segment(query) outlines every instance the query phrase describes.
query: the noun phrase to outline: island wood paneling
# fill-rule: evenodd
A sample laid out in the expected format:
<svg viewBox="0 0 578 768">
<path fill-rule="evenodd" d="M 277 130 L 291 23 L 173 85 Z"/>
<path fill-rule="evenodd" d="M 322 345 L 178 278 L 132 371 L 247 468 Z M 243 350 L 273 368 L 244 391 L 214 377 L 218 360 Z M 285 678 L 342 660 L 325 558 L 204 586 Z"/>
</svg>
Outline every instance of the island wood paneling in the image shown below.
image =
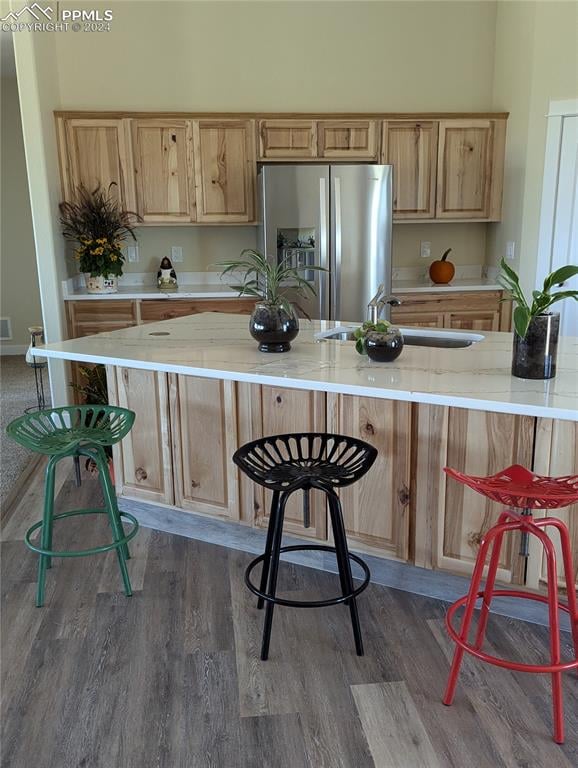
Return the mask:
<svg viewBox="0 0 578 768">
<path fill-rule="evenodd" d="M 119 494 L 148 501 L 169 504 L 174 502 L 169 418 L 167 374 L 158 372 L 118 367 L 116 371 L 116 390 L 109 394 L 109 401 L 136 412 L 136 418 L 132 429 L 122 442 L 121 461 L 115 465 L 117 490 Z"/>
<path fill-rule="evenodd" d="M 537 424 L 534 468 L 537 474 L 555 477 L 578 475 L 578 423 L 548 419 L 538 419 Z M 534 511 L 536 517 L 547 515 L 560 519 L 568 526 L 572 548 L 575 585 L 578 589 L 578 503 L 564 508 L 550 511 Z M 529 559 L 527 580 L 528 586 L 537 589 L 545 589 L 547 582 L 546 564 L 542 546 L 533 536 L 530 541 L 531 555 Z M 565 590 L 566 586 L 563 576 L 563 563 L 559 537 L 555 529 L 550 527 L 545 530 L 555 544 L 559 577 L 559 586 Z"/>
<path fill-rule="evenodd" d="M 438 136 L 438 123 L 433 121 L 385 121 L 383 125 L 382 163 L 394 165 L 393 184 L 393 212 L 396 219 L 432 219 L 435 215 L 437 150 Z"/>
<path fill-rule="evenodd" d="M 237 446 L 235 383 L 228 381 L 170 374 L 169 379 L 172 451 L 176 506 L 188 510 L 235 519 L 239 518 L 237 471 L 231 458 Z"/>
<path fill-rule="evenodd" d="M 255 385 L 238 384 L 238 404 L 239 444 L 265 436 L 287 433 L 326 432 L 326 395 L 321 392 Z M 316 491 L 311 491 L 311 527 L 307 530 L 303 525 L 302 495 L 299 491 L 289 500 L 285 513 L 285 530 L 304 536 L 325 539 L 327 534 L 326 507 L 324 495 Z M 241 475 L 241 518 L 260 527 L 268 526 L 271 494 Z"/>
<path fill-rule="evenodd" d="M 349 539 L 366 547 L 402 560 L 408 559 L 410 479 L 411 404 L 402 402 L 346 395 L 328 394 L 328 431 L 351 436 L 369 443 L 377 449 L 378 455 L 375 464 L 363 478 L 353 485 L 341 489 L 339 493 L 341 499 L 345 524 Z"/>
<path fill-rule="evenodd" d="M 516 463 L 531 467 L 535 420 L 530 417 L 421 404 L 415 405 L 412 441 L 413 462 L 411 504 L 414 556 L 415 564 L 465 574 L 471 573 L 483 534 L 497 521 L 501 506 L 443 474 L 443 467 L 448 466 L 476 476 L 487 476 Z M 516 533 L 503 547 L 499 573 L 500 580 L 522 583 L 524 579 L 524 560 L 518 555 L 519 537 Z"/>
</svg>

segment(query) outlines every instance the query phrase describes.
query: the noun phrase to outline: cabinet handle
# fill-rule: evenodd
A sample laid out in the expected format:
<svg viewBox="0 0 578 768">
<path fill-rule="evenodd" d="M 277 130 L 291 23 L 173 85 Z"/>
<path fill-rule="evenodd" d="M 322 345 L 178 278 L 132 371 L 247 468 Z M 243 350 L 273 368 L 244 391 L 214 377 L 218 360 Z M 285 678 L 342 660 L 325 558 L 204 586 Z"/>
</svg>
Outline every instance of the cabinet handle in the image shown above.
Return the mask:
<svg viewBox="0 0 578 768">
<path fill-rule="evenodd" d="M 147 473 L 145 469 L 141 467 L 138 467 L 135 472 L 135 476 L 138 482 L 139 482 L 143 481 L 147 479 Z"/>
<path fill-rule="evenodd" d="M 407 506 L 410 500 L 410 493 L 408 488 L 405 482 L 401 487 L 398 492 L 398 500 L 403 507 Z"/>
</svg>

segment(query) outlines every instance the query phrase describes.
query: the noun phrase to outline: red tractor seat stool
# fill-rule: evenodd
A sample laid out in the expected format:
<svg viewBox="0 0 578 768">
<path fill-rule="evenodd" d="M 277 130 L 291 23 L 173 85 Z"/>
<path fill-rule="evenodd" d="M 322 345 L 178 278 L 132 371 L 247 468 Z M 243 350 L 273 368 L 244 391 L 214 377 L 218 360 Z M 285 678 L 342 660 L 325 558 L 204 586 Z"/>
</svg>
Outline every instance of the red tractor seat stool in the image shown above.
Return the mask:
<svg viewBox="0 0 578 768">
<path fill-rule="evenodd" d="M 497 524 L 488 530 L 480 545 L 468 594 L 457 601 L 449 609 L 446 616 L 447 631 L 456 646 L 443 702 L 448 706 L 452 704 L 464 651 L 481 660 L 514 671 L 551 674 L 553 699 L 554 741 L 564 743 L 564 723 L 561 673 L 578 667 L 578 610 L 569 533 L 567 527 L 561 520 L 551 517 L 533 519 L 531 509 L 557 509 L 578 502 L 578 475 L 556 478 L 538 476 L 520 465 L 515 465 L 490 477 L 469 476 L 450 468 L 443 470 L 451 477 L 491 499 L 508 506 L 499 517 Z M 481 651 L 493 596 L 504 596 L 528 599 L 549 604 L 550 663 L 542 665 L 521 663 L 500 658 Z M 544 547 L 547 565 L 548 592 L 546 596 L 519 591 L 494 589 L 504 534 L 520 530 L 524 536 L 536 536 Z M 560 602 L 558 595 L 556 555 L 554 544 L 544 530 L 548 526 L 554 527 L 559 531 L 567 592 L 567 603 Z M 559 609 L 569 614 L 574 646 L 574 661 L 562 662 L 560 644 Z M 473 644 L 468 639 L 476 602 L 480 597 L 482 601 L 478 624 Z M 456 613 L 463 605 L 465 610 L 459 631 L 454 628 L 453 623 Z M 491 546 L 491 554 L 485 587 L 480 589 L 485 563 Z M 515 512 L 515 508 L 524 510 L 522 514 Z"/>
</svg>

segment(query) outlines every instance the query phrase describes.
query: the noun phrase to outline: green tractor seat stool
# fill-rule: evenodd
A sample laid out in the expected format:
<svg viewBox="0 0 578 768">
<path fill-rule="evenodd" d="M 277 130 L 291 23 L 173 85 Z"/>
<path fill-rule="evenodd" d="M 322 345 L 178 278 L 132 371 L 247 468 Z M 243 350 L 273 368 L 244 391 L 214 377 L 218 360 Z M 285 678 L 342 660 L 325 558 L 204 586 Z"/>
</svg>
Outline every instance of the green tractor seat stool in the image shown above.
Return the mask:
<svg viewBox="0 0 578 768">
<path fill-rule="evenodd" d="M 138 522 L 131 514 L 119 511 L 114 490 L 108 469 L 108 461 L 104 448 L 119 442 L 129 433 L 136 415 L 131 411 L 120 407 L 99 405 L 86 405 L 55 408 L 30 413 L 13 420 L 7 427 L 7 434 L 17 442 L 32 451 L 50 456 L 46 469 L 45 493 L 43 519 L 28 529 L 25 536 L 25 544 L 40 555 L 39 563 L 36 605 L 40 608 L 44 603 L 46 569 L 51 567 L 51 557 L 78 557 L 116 550 L 126 595 L 131 596 L 132 592 L 126 561 L 129 557 L 128 542 L 137 534 Z M 54 515 L 54 494 L 56 465 L 64 457 L 86 456 L 95 462 L 103 491 L 105 507 L 70 511 Z M 86 514 L 108 514 L 113 537 L 112 543 L 81 550 L 66 550 L 56 551 L 52 549 L 53 521 Z M 32 535 L 40 528 L 40 547 L 32 542 Z M 133 525 L 129 532 L 125 533 L 122 522 L 123 516 Z"/>
</svg>

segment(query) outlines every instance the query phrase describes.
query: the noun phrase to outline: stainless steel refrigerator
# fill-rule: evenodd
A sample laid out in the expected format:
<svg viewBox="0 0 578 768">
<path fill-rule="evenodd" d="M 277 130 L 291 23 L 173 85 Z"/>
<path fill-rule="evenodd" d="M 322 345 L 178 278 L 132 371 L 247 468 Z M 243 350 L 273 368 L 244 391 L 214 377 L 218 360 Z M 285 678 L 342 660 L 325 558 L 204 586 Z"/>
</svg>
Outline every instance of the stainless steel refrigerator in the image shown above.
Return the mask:
<svg viewBox="0 0 578 768">
<path fill-rule="evenodd" d="M 392 166 L 363 164 L 351 165 L 263 165 L 259 175 L 261 225 L 259 233 L 259 248 L 270 259 L 287 259 L 293 265 L 305 268 L 303 274 L 316 285 L 317 297 L 307 301 L 297 300 L 311 318 L 345 321 L 363 321 L 367 314 L 367 306 L 380 284 L 384 284 L 386 293 L 391 294 Z M 305 269 L 309 265 L 318 265 L 330 270 L 326 273 Z M 383 313 L 387 317 L 389 305 Z"/>
</svg>

